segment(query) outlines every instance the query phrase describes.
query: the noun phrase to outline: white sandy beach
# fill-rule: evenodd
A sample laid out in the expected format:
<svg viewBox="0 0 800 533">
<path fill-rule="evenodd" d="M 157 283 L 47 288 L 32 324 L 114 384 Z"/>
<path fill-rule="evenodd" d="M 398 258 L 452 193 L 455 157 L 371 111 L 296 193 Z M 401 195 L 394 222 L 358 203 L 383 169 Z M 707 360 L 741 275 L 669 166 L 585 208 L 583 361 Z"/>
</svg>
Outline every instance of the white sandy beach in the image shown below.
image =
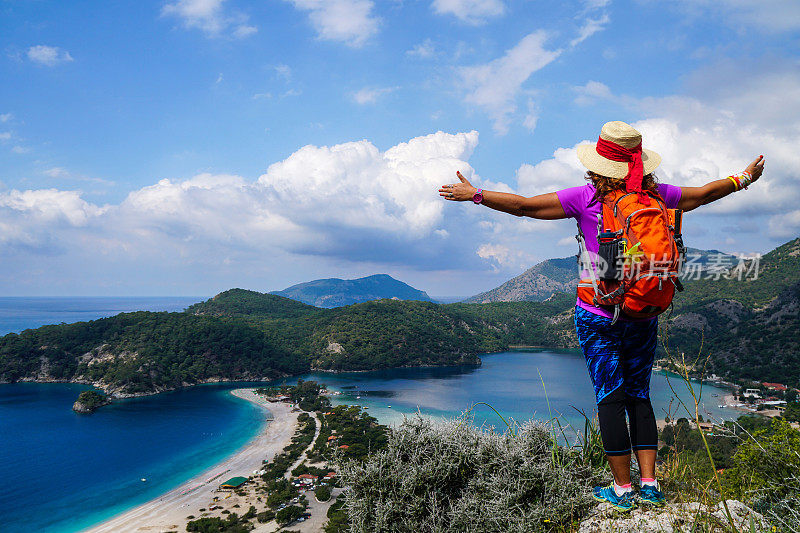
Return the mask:
<svg viewBox="0 0 800 533">
<path fill-rule="evenodd" d="M 289 404 L 268 402 L 254 394 L 253 389 L 237 389 L 230 392 L 237 396 L 265 407 L 265 416 L 271 414 L 273 420 L 255 437 L 236 453 L 220 463 L 210 468 L 163 495 L 85 531 L 90 533 L 153 532 L 184 531 L 188 515 L 200 516 L 200 509 L 209 507 L 214 496 L 226 496 L 215 491 L 220 483 L 234 476 L 248 476 L 261 468 L 263 459 L 270 460 L 286 446 L 290 443 L 296 428 L 298 413 L 294 412 Z"/>
</svg>

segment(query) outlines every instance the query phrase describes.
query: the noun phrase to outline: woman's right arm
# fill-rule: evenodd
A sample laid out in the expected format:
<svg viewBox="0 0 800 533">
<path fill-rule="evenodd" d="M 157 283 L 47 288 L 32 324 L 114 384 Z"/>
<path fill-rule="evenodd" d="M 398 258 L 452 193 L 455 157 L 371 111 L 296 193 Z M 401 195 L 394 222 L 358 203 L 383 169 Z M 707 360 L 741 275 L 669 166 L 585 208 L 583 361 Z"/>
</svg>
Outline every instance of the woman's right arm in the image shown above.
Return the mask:
<svg viewBox="0 0 800 533">
<path fill-rule="evenodd" d="M 548 193 L 530 197 L 526 197 L 511 193 L 483 190 L 482 194 L 483 198 L 482 204 L 490 208 L 517 216 L 527 216 L 533 218 L 550 220 L 567 218 L 565 213 L 556 193 Z M 461 173 L 456 172 L 461 183 L 443 185 L 439 190 L 440 196 L 452 201 L 471 201 L 477 190 Z"/>
</svg>

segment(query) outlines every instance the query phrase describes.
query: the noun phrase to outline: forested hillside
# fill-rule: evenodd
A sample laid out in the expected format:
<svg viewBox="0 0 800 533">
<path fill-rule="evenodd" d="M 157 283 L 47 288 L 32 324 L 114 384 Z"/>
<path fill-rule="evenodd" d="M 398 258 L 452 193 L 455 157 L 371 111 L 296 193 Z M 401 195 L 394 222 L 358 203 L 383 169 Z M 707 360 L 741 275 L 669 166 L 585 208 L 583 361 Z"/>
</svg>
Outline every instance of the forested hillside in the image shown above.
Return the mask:
<svg viewBox="0 0 800 533">
<path fill-rule="evenodd" d="M 729 278 L 707 279 L 686 283 L 686 290 L 676 298 L 673 317 L 670 323 L 670 341 L 676 352 L 684 351 L 689 356 L 697 353 L 703 342 L 703 352 L 711 355 L 712 371 L 733 378 L 744 378 L 798 385 L 800 381 L 800 257 L 800 238 L 791 241 L 764 255 L 760 261 L 757 279 L 745 271 L 756 265 L 746 263 L 740 279 L 736 267 Z"/>
<path fill-rule="evenodd" d="M 406 366 L 479 364 L 478 354 L 506 349 L 511 344 L 567 345 L 571 338 L 558 333 L 568 328 L 569 318 L 564 302 L 542 303 L 502 303 L 480 306 L 412 301 L 380 300 L 332 309 L 320 309 L 282 297 L 234 288 L 178 313 L 135 312 L 88 322 L 48 326 L 0 337 L 0 380 L 5 382 L 22 380 L 57 380 L 93 382 L 115 395 L 156 392 L 203 381 L 261 379 L 316 370 L 363 370 Z"/>
<path fill-rule="evenodd" d="M 484 304 L 452 304 L 384 299 L 326 310 L 274 295 L 233 288 L 180 313 L 135 312 L 88 322 L 47 326 L 0 338 L 0 381 L 55 380 L 92 382 L 115 395 L 150 393 L 205 381 L 265 379 L 312 370 L 363 370 L 409 366 L 479 364 L 478 354 L 503 350 L 516 344 L 561 347 L 576 346 L 572 323 L 573 292 L 557 292 L 545 302 L 499 302 Z M 746 275 L 686 282 L 686 290 L 676 297 L 673 313 L 664 315 L 673 354 L 697 354 L 703 341 L 703 354 L 711 356 L 709 370 L 733 379 L 752 379 L 800 386 L 800 239 L 795 239 L 761 258 L 758 278 Z"/>
</svg>

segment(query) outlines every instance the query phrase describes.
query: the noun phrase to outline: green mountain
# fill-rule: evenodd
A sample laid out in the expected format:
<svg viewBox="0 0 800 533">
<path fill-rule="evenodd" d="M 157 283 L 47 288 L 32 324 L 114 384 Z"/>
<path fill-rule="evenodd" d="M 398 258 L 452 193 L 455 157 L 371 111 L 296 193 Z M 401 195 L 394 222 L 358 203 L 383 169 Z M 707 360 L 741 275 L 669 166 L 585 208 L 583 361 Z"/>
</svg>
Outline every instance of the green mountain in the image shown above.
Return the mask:
<svg viewBox="0 0 800 533">
<path fill-rule="evenodd" d="M 673 309 L 660 317 L 669 354 L 660 347 L 660 357 L 680 357 L 681 352 L 691 362 L 701 353 L 701 363 L 708 357 L 707 371 L 736 380 L 770 381 L 800 386 L 800 252 L 800 239 L 795 239 L 762 256 L 757 265 L 750 261 L 741 262 L 736 257 L 713 250 L 688 249 L 689 269 L 693 269 L 700 279 L 684 282 L 685 290 L 675 296 Z M 467 302 L 507 300 L 545 300 L 549 303 L 562 302 L 566 311 L 574 304 L 575 258 L 565 258 L 544 261 L 495 289 L 471 298 Z M 566 340 L 572 333 L 567 322 L 551 326 Z M 757 266 L 758 274 L 754 279 L 753 272 Z"/>
<path fill-rule="evenodd" d="M 578 270 L 576 256 L 566 258 L 552 259 L 541 262 L 519 275 L 496 288 L 476 295 L 464 300 L 465 303 L 482 303 L 506 301 L 544 301 L 558 292 L 565 292 L 574 291 L 577 285 Z"/>
<path fill-rule="evenodd" d="M 316 280 L 295 285 L 281 291 L 274 291 L 270 294 L 282 296 L 319 307 L 330 308 L 386 298 L 405 300 L 431 301 L 430 297 L 423 291 L 414 288 L 385 274 L 379 274 L 350 280 L 334 278 Z"/>
<path fill-rule="evenodd" d="M 147 394 L 208 381 L 231 380 L 263 380 L 313 370 L 363 370 L 410 366 L 480 364 L 478 354 L 503 350 L 514 344 L 566 346 L 572 341 L 555 330 L 553 325 L 570 322 L 563 303 L 500 303 L 481 306 L 384 299 L 331 309 L 317 308 L 279 296 L 234 288 L 178 313 L 134 312 L 88 322 L 46 326 L 0 337 L 0 383 L 24 380 L 90 382 L 115 396 Z"/>
<path fill-rule="evenodd" d="M 545 301 L 557 292 L 571 292 L 575 290 L 577 285 L 578 268 L 576 255 L 565 258 L 549 259 L 537 264 L 526 271 L 496 288 L 465 299 L 464 303 L 482 303 L 504 301 Z M 710 270 L 729 263 L 735 260 L 735 256 L 714 250 L 702 250 L 694 248 L 687 248 L 687 258 L 694 264 L 698 265 L 700 273 L 704 273 Z"/>
<path fill-rule="evenodd" d="M 312 306 L 288 298 L 234 288 L 178 313 L 135 312 L 87 322 L 46 326 L 0 337 L 0 383 L 24 380 L 92 382 L 114 396 L 152 393 L 202 382 L 224 380 L 259 380 L 302 373 L 313 369 L 343 371 L 415 366 L 479 364 L 478 354 L 503 350 L 511 345 L 576 346 L 571 316 L 575 292 L 555 292 L 544 302 L 514 302 L 437 304 L 432 302 L 383 299 L 328 309 Z M 701 354 L 709 356 L 708 370 L 733 379 L 752 379 L 800 386 L 800 239 L 795 239 L 760 258 L 757 280 L 751 274 L 736 277 L 756 265 L 745 263 L 730 270 L 727 277 L 686 282 L 686 290 L 676 297 L 672 314 L 662 316 L 671 353 Z M 538 270 L 557 277 L 560 262 Z"/>
<path fill-rule="evenodd" d="M 734 378 L 800 385 L 800 245 L 800 237 L 787 243 L 764 255 L 755 265 L 753 261 L 737 264 L 729 270 L 727 276 L 719 279 L 704 279 L 686 283 L 686 290 L 676 298 L 673 317 L 669 321 L 669 337 L 674 353 L 684 352 L 687 358 L 701 352 L 710 355 L 711 370 L 718 374 Z M 759 271 L 754 280 L 753 272 L 757 266 Z"/>
</svg>

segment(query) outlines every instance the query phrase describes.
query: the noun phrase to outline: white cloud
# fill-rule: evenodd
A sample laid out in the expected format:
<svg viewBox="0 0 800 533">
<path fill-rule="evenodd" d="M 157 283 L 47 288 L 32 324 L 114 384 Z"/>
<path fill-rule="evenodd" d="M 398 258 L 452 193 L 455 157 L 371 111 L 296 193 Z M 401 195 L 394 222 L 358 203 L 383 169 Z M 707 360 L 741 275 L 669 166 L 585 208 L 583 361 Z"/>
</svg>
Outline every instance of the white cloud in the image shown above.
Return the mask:
<svg viewBox="0 0 800 533">
<path fill-rule="evenodd" d="M 11 139 L 12 135 L 12 133 L 10 132 L 0 132 L 0 141 L 7 141 Z"/>
<path fill-rule="evenodd" d="M 9 113 L 4 113 L 6 114 L 0 114 L 0 123 L 4 123 L 9 121 L 13 118 L 13 114 Z"/>
<path fill-rule="evenodd" d="M 560 148 L 555 151 L 552 158 L 544 160 L 534 165 L 526 164 L 521 165 L 517 171 L 517 183 L 520 194 L 531 196 L 551 192 L 572 186 L 581 185 L 580 180 L 575 178 L 582 175 L 583 169 L 577 158 L 575 146 L 571 148 Z"/>
<path fill-rule="evenodd" d="M 287 65 L 283 64 L 279 64 L 274 67 L 275 72 L 278 76 L 288 83 L 292 78 L 292 69 Z"/>
<path fill-rule="evenodd" d="M 381 96 L 388 94 L 398 89 L 398 87 L 385 87 L 383 88 L 363 88 L 356 92 L 352 96 L 354 101 L 359 104 L 363 105 L 368 104 L 375 104 Z"/>
<path fill-rule="evenodd" d="M 484 24 L 489 19 L 498 17 L 504 14 L 506 10 L 505 4 L 500 0 L 433 0 L 432 7 L 437 14 L 444 15 L 453 15 L 461 21 L 468 24 L 475 25 Z"/>
<path fill-rule="evenodd" d="M 236 26 L 233 32 L 233 36 L 240 39 L 254 34 L 258 32 L 258 28 L 254 26 L 246 24 L 241 24 Z"/>
<path fill-rule="evenodd" d="M 795 31 L 800 29 L 800 4 L 795 0 L 680 0 L 676 3 L 685 9 L 689 17 L 696 18 L 701 17 L 705 21 L 710 16 L 720 16 L 735 29 L 741 31 L 757 31 L 775 33 Z"/>
<path fill-rule="evenodd" d="M 535 130 L 536 126 L 538 122 L 539 115 L 534 100 L 529 98 L 528 103 L 528 111 L 523 122 L 523 126 L 529 130 L 532 134 Z"/>
<path fill-rule="evenodd" d="M 800 179 L 797 174 L 800 163 L 800 155 L 796 148 L 800 143 L 800 128 L 795 120 L 800 114 L 800 71 L 791 63 L 779 69 L 741 65 L 708 66 L 689 77 L 696 95 L 636 99 L 628 96 L 612 94 L 608 87 L 598 82 L 590 82 L 579 90 L 579 97 L 610 98 L 623 102 L 633 115 L 643 117 L 631 124 L 643 133 L 644 146 L 659 152 L 663 162 L 656 172 L 661 181 L 683 186 L 698 186 L 742 170 L 759 154 L 767 156 L 764 177 L 748 189 L 701 208 L 687 216 L 698 228 L 718 227 L 722 216 L 734 227 L 747 231 L 763 232 L 764 238 L 783 239 L 800 234 L 800 218 L 796 210 L 796 198 L 800 197 Z M 572 148 L 558 149 L 552 158 L 533 165 L 523 164 L 518 171 L 518 187 L 525 194 L 537 194 L 582 184 L 577 178 L 583 171 Z M 719 79 L 738 79 L 735 88 L 719 83 Z M 589 131 L 586 135 L 594 140 L 598 132 Z"/>
<path fill-rule="evenodd" d="M 23 154 L 28 153 L 32 150 L 28 147 L 27 147 L 20 145 L 16 145 L 11 148 L 13 153 L 18 154 Z"/>
<path fill-rule="evenodd" d="M 474 132 L 453 135 L 439 132 L 399 144 L 382 153 L 367 141 L 352 142 L 330 147 L 305 146 L 283 161 L 272 165 L 259 179 L 259 183 L 275 193 L 280 204 L 290 204 L 297 219 L 316 226 L 330 225 L 378 229 L 391 234 L 421 237 L 433 231 L 441 221 L 443 204 L 435 191 L 442 181 L 454 176 L 456 170 L 470 168 L 466 162 L 477 144 L 478 134 Z"/>
<path fill-rule="evenodd" d="M 76 228 L 83 228 L 103 213 L 105 208 L 96 206 L 83 200 L 78 191 L 62 191 L 54 189 L 24 191 L 14 190 L 0 192 L 0 248 L 22 248 L 50 254 L 64 246 L 63 239 Z"/>
<path fill-rule="evenodd" d="M 290 0 L 296 8 L 309 12 L 309 20 L 321 39 L 341 42 L 352 47 L 362 47 L 368 39 L 379 32 L 380 19 L 373 13 L 374 5 L 373 0 Z"/>
<path fill-rule="evenodd" d="M 89 177 L 75 174 L 63 167 L 52 167 L 44 170 L 42 173 L 47 176 L 54 179 L 66 179 L 80 181 L 99 183 L 110 185 L 114 183 L 112 182 L 101 178 Z"/>
<path fill-rule="evenodd" d="M 494 271 L 500 271 L 501 269 L 518 268 L 528 268 L 534 258 L 517 247 L 494 243 L 484 243 L 477 248 L 476 253 L 479 257 L 487 261 Z"/>
<path fill-rule="evenodd" d="M 406 55 L 413 57 L 417 57 L 421 59 L 428 59 L 434 56 L 436 52 L 434 45 L 431 39 L 425 39 L 423 42 L 418 44 L 411 49 L 406 51 Z"/>
<path fill-rule="evenodd" d="M 43 171 L 43 173 L 49 177 L 54 178 L 65 178 L 70 176 L 69 171 L 62 167 L 53 167 Z"/>
<path fill-rule="evenodd" d="M 458 72 L 462 84 L 468 91 L 464 99 L 466 103 L 475 105 L 486 111 L 494 123 L 494 130 L 500 134 L 507 134 L 512 116 L 517 109 L 517 100 L 523 85 L 533 73 L 541 69 L 559 56 L 562 50 L 548 50 L 543 47 L 548 35 L 541 30 L 525 36 L 516 46 L 506 51 L 503 56 L 486 64 L 459 68 Z"/>
<path fill-rule="evenodd" d="M 585 106 L 591 105 L 598 101 L 609 100 L 614 98 L 608 86 L 600 82 L 594 81 L 589 81 L 583 86 L 575 87 L 574 90 L 577 94 L 575 101 L 576 105 Z"/>
<path fill-rule="evenodd" d="M 244 38 L 257 32 L 258 28 L 248 23 L 249 16 L 239 13 L 228 13 L 223 8 L 224 0 L 178 0 L 164 5 L 161 12 L 162 16 L 173 16 L 179 18 L 187 29 L 198 29 L 211 37 L 216 37 L 230 31 L 230 35 L 235 38 Z"/>
<path fill-rule="evenodd" d="M 51 67 L 59 64 L 73 61 L 73 58 L 68 51 L 55 47 L 44 45 L 37 45 L 35 46 L 31 46 L 27 51 L 27 56 L 30 61 L 45 66 Z"/>
<path fill-rule="evenodd" d="M 97 206 L 84 200 L 79 192 L 54 189 L 0 192 L 0 246 L 20 246 L 45 253 L 103 253 L 116 258 L 164 254 L 180 257 L 189 262 L 225 255 L 247 255 L 267 262 L 277 252 L 332 257 L 349 261 L 374 260 L 383 263 L 470 262 L 458 254 L 472 256 L 471 241 L 458 231 L 464 216 L 477 217 L 486 210 L 459 211 L 455 207 L 445 219 L 445 203 L 437 194 L 438 185 L 454 178 L 456 169 L 472 176 L 468 160 L 478 141 L 478 133 L 473 132 L 452 134 L 440 132 L 412 139 L 382 152 L 368 141 L 350 142 L 332 146 L 306 146 L 268 168 L 255 182 L 238 176 L 202 174 L 185 180 L 163 180 L 132 192 L 118 205 Z M 71 176 L 65 168 L 53 166 L 46 174 L 59 178 Z M 460 237 L 446 239 L 443 247 L 442 239 L 453 233 Z"/>
<path fill-rule="evenodd" d="M 596 33 L 604 29 L 606 25 L 610 22 L 610 18 L 606 13 L 597 18 L 587 18 L 581 28 L 579 29 L 578 36 L 573 39 L 569 44 L 573 47 L 581 43 Z"/>
</svg>

